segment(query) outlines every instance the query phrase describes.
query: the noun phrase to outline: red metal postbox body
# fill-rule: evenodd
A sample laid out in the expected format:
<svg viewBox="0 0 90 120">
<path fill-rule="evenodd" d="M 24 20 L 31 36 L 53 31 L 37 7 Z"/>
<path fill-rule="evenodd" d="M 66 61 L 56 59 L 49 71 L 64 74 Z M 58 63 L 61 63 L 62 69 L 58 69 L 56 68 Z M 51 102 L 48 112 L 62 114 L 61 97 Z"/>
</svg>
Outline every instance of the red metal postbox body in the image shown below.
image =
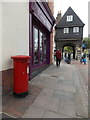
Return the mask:
<svg viewBox="0 0 90 120">
<path fill-rule="evenodd" d="M 14 60 L 14 78 L 13 87 L 13 91 L 14 95 L 23 96 L 29 95 L 28 94 L 28 77 L 29 79 L 28 75 L 29 63 L 29 59 L 32 57 L 29 56 L 17 55 L 18 56 L 14 56 L 10 57 Z"/>
</svg>

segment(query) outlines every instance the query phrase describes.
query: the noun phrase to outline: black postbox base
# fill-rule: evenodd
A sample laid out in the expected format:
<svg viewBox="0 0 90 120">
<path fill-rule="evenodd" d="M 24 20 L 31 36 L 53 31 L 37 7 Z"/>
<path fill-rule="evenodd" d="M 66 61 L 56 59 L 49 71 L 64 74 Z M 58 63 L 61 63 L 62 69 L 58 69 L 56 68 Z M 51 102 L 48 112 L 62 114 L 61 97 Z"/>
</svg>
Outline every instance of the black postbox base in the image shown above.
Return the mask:
<svg viewBox="0 0 90 120">
<path fill-rule="evenodd" d="M 28 91 L 21 93 L 17 93 L 13 92 L 13 94 L 15 97 L 22 98 L 27 96 L 29 92 Z"/>
</svg>

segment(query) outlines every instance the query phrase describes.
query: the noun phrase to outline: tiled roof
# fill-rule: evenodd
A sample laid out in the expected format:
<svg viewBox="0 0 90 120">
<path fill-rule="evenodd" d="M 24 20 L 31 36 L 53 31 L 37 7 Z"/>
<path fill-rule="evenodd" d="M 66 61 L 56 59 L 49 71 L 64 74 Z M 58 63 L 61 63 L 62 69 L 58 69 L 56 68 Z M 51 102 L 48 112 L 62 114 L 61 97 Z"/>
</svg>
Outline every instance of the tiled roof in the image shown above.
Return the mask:
<svg viewBox="0 0 90 120">
<path fill-rule="evenodd" d="M 68 27 L 77 26 L 84 26 L 85 25 L 77 15 L 73 10 L 71 7 L 69 7 L 65 14 L 63 16 L 60 21 L 56 26 L 56 28 Z M 73 15 L 73 21 L 69 22 L 66 21 L 68 20 L 66 20 L 68 15 Z"/>
</svg>

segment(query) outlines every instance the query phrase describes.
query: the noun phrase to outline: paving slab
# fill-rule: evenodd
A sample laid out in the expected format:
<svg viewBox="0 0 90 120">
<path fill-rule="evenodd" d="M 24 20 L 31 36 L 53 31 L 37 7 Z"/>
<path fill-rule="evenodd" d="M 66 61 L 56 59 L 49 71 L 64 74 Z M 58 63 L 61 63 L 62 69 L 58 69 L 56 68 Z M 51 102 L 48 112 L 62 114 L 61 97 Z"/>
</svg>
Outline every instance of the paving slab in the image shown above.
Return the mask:
<svg viewBox="0 0 90 120">
<path fill-rule="evenodd" d="M 51 96 L 52 96 L 52 95 L 54 91 L 54 89 L 50 88 L 44 88 L 40 93 L 40 95 Z"/>
<path fill-rule="evenodd" d="M 64 100 L 66 99 L 61 98 L 61 101 L 59 106 L 58 113 L 64 114 L 72 117 L 73 118 L 77 117 L 76 116 L 75 104 L 68 100 Z"/>
<path fill-rule="evenodd" d="M 85 110 L 85 106 L 82 104 L 87 102 L 87 99 L 84 99 L 84 103 L 81 96 L 82 95 L 86 94 L 87 91 L 84 90 L 84 93 L 81 89 L 81 93 L 79 89 L 80 85 L 79 85 L 81 78 L 78 70 L 74 69 L 80 65 L 78 62 L 78 61 L 73 62 L 73 60 L 71 64 L 66 64 L 66 63 L 62 61 L 60 67 L 58 67 L 54 64 L 52 65 L 34 78 L 29 82 L 29 94 L 26 98 L 20 99 L 18 99 L 14 98 L 12 94 L 11 95 L 7 95 L 7 97 L 3 97 L 3 112 L 5 112 L 17 118 L 82 118 L 86 117 L 87 113 Z M 86 73 L 87 71 L 85 67 L 84 72 Z M 86 75 L 87 74 L 84 74 L 84 80 Z M 80 116 L 80 111 L 83 115 Z M 80 68 L 84 68 L 82 67 L 80 66 Z M 82 73 L 83 71 L 83 70 L 81 71 Z M 86 82 L 87 84 L 87 79 Z M 8 104 L 7 102 L 8 100 Z M 77 107 L 78 105 L 78 109 Z"/>
<path fill-rule="evenodd" d="M 55 86 L 55 90 L 56 89 L 67 92 L 75 93 L 75 87 L 73 86 L 69 86 L 58 84 Z"/>
<path fill-rule="evenodd" d="M 53 97 L 62 99 L 70 102 L 74 104 L 75 104 L 75 98 L 76 100 L 75 96 L 76 98 L 75 94 L 68 92 L 57 90 L 55 90 L 52 96 Z"/>
<path fill-rule="evenodd" d="M 35 100 L 32 105 L 39 106 L 37 107 L 47 108 L 45 109 L 51 110 L 57 112 L 60 101 L 58 98 L 54 98 L 49 96 L 43 95 L 39 95 Z"/>
<path fill-rule="evenodd" d="M 18 98 L 14 97 L 12 93 L 8 94 L 10 95 L 4 96 L 2 98 L 2 108 L 3 106 L 2 110 L 3 112 L 8 114 L 9 115 L 17 118 L 21 118 L 22 116 L 29 107 L 33 102 L 35 99 L 39 94 L 43 88 L 38 86 L 32 85 L 30 85 L 29 90 L 29 95 L 24 98 Z"/>
<path fill-rule="evenodd" d="M 61 114 L 51 111 L 47 110 L 44 115 L 43 118 L 71 118 L 73 117 L 69 116 Z"/>
<path fill-rule="evenodd" d="M 45 109 L 43 108 L 32 105 L 29 107 L 29 108 L 22 117 L 23 118 L 42 118 L 45 112 Z"/>
<path fill-rule="evenodd" d="M 58 80 L 65 80 L 65 76 L 61 75 L 59 77 L 58 75 Z"/>
<path fill-rule="evenodd" d="M 82 64 L 78 65 L 80 64 L 76 64 L 74 68 L 76 72 L 74 74 L 74 81 L 76 90 L 75 94 L 76 98 L 75 102 L 76 100 L 76 112 L 77 116 L 88 118 L 88 86 L 85 84 L 87 84 L 87 80 L 85 80 L 84 76 L 85 77 L 84 75 L 88 72 L 84 73 L 86 71 L 83 71 L 83 75 L 82 76 L 81 69 L 84 67 L 86 70 L 87 68 L 86 69 Z"/>
<path fill-rule="evenodd" d="M 56 78 L 50 77 L 46 77 L 46 78 L 40 81 L 41 80 L 37 81 L 39 80 L 35 81 L 32 81 L 31 84 L 39 86 L 46 87 L 55 88 L 56 83 L 57 85 L 58 79 Z"/>
<path fill-rule="evenodd" d="M 62 85 L 61 84 L 63 85 L 72 86 L 74 85 L 73 80 L 67 80 L 69 81 L 65 80 L 59 80 L 58 83 L 58 84 Z"/>
<path fill-rule="evenodd" d="M 78 116 L 82 116 L 83 117 L 88 118 L 88 107 L 86 107 L 86 103 L 84 102 L 87 102 L 88 105 L 88 99 L 87 101 L 84 101 L 83 95 L 79 92 L 82 90 L 78 90 L 78 87 L 75 94 L 76 96 L 76 113 Z"/>
<path fill-rule="evenodd" d="M 1 117 L 2 115 L 2 120 L 8 119 L 11 120 L 11 119 L 18 120 L 16 118 L 5 113 L 2 113 Z"/>
<path fill-rule="evenodd" d="M 36 76 L 37 77 L 33 78 L 34 79 L 30 81 L 30 84 L 39 82 L 43 82 L 45 78 L 44 77 Z"/>
</svg>

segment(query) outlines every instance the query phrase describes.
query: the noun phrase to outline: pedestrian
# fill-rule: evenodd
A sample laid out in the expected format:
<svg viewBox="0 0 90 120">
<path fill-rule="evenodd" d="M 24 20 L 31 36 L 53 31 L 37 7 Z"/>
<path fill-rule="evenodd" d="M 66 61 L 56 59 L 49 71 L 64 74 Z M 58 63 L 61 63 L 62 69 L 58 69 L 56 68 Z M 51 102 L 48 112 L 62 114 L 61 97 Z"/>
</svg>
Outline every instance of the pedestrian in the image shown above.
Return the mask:
<svg viewBox="0 0 90 120">
<path fill-rule="evenodd" d="M 64 57 L 66 58 L 67 54 L 65 51 Z"/>
<path fill-rule="evenodd" d="M 69 64 L 71 63 L 71 53 L 68 53 L 68 56 L 66 60 L 66 63 Z"/>
<path fill-rule="evenodd" d="M 71 60 L 71 55 L 72 54 L 68 53 L 68 59 Z"/>
<path fill-rule="evenodd" d="M 83 63 L 83 57 L 84 53 L 82 52 L 81 54 L 80 63 Z"/>
<path fill-rule="evenodd" d="M 64 61 L 66 61 L 67 53 L 65 51 L 64 57 Z"/>
<path fill-rule="evenodd" d="M 86 54 L 84 52 L 83 57 L 83 61 L 85 65 L 87 61 L 86 60 Z"/>
<path fill-rule="evenodd" d="M 83 63 L 83 56 L 81 56 L 80 61 L 80 63 Z"/>
<path fill-rule="evenodd" d="M 89 58 L 90 61 L 90 52 L 88 56 Z"/>
<path fill-rule="evenodd" d="M 56 58 L 56 65 L 59 66 L 60 66 L 61 60 L 61 51 L 58 49 L 55 54 Z"/>
<path fill-rule="evenodd" d="M 56 59 L 56 55 L 55 57 L 56 51 L 55 49 L 54 52 L 54 62 Z"/>
<path fill-rule="evenodd" d="M 84 52 L 83 57 L 86 58 L 86 54 Z"/>
<path fill-rule="evenodd" d="M 82 63 L 86 64 L 87 60 L 86 62 L 86 55 L 87 54 L 83 53 L 81 55 L 80 63 Z"/>
<path fill-rule="evenodd" d="M 86 64 L 87 60 L 86 62 L 86 57 L 84 58 L 83 59 L 84 64 Z"/>
</svg>

